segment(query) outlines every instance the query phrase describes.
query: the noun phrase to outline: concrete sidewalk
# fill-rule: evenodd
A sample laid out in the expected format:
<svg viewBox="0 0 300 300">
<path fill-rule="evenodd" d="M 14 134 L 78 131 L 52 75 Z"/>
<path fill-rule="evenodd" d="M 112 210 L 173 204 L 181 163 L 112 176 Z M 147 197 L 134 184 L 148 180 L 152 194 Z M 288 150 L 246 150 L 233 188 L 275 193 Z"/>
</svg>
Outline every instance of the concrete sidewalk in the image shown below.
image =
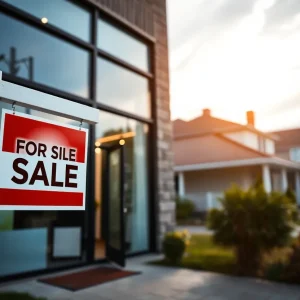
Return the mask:
<svg viewBox="0 0 300 300">
<path fill-rule="evenodd" d="M 202 300 L 200 299 L 215 300 L 241 300 L 278 299 L 295 300 L 300 300 L 300 286 L 281 284 L 254 279 L 233 277 L 206 272 L 188 270 L 153 266 L 144 264 L 147 261 L 159 258 L 159 256 L 149 255 L 141 257 L 129 259 L 127 269 L 132 270 L 142 271 L 141 275 L 133 276 L 74 292 L 54 287 L 38 282 L 34 279 L 25 280 L 0 286 L 0 290 L 6 290 L 28 292 L 34 295 L 46 297 L 49 299 L 64 300 L 106 300 L 110 299 L 123 300 L 150 300 L 171 299 Z"/>
</svg>

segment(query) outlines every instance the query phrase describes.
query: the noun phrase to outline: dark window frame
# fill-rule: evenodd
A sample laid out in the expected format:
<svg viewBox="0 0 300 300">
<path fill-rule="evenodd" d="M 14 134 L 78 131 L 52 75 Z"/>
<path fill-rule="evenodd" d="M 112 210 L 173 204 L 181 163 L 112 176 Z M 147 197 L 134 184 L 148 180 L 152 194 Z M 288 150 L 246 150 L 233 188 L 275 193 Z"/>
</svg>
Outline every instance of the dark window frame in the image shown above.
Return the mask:
<svg viewBox="0 0 300 300">
<path fill-rule="evenodd" d="M 96 9 L 97 13 L 97 20 L 99 17 L 99 13 L 98 8 L 90 9 L 91 15 L 91 32 L 92 36 L 91 39 L 91 43 L 86 42 L 72 35 L 53 25 L 49 24 L 41 24 L 40 19 L 11 5 L 4 2 L 0 0 L 0 9 L 5 13 L 10 16 L 11 16 L 24 23 L 32 26 L 40 30 L 53 36 L 64 40 L 76 46 L 93 52 L 96 50 L 98 53 L 98 55 L 123 67 L 127 68 L 133 72 L 150 79 L 154 78 L 151 72 L 146 72 L 104 51 L 97 48 L 97 37 L 95 37 L 95 32 L 96 28 L 94 28 L 95 24 L 95 13 L 94 13 Z M 143 40 L 136 35 L 129 34 L 139 40 L 145 43 Z M 146 43 L 149 48 L 149 52 L 151 52 L 151 43 Z M 115 27 L 119 27 L 119 25 L 116 26 L 111 20 L 109 22 L 113 24 Z M 127 30 L 121 29 L 122 30 L 127 33 Z M 71 2 L 77 3 L 77 1 L 73 1 Z M 150 65 L 152 65 L 151 60 L 150 61 Z"/>
<path fill-rule="evenodd" d="M 97 106 L 97 108 L 99 103 L 99 109 L 106 111 L 115 111 L 116 114 L 120 115 L 123 113 L 121 112 L 126 112 L 128 118 L 132 118 L 134 119 L 138 116 L 141 121 L 149 124 L 153 123 L 153 119 L 149 119 L 152 117 L 152 110 L 151 103 L 152 99 L 151 96 L 152 92 L 151 85 L 151 81 L 146 79 L 145 77 L 140 76 L 133 72 L 129 69 L 119 64 L 117 64 L 110 60 L 106 59 L 101 56 L 97 55 L 96 65 L 97 63 L 96 69 L 99 75 L 101 73 L 99 68 L 97 68 L 99 63 L 101 63 L 100 61 L 104 62 L 109 64 L 109 68 L 114 71 L 119 72 L 125 72 L 121 74 L 125 74 L 129 71 L 130 75 L 134 75 L 134 79 L 133 80 L 137 79 L 137 80 L 141 79 L 145 80 L 146 89 L 142 92 L 147 92 L 141 97 L 145 97 L 147 101 L 144 105 L 147 105 L 147 115 L 149 116 L 144 116 L 140 114 L 135 114 L 138 112 L 132 112 L 128 110 L 123 110 L 117 109 L 118 105 L 114 106 L 111 105 L 102 101 L 102 97 L 99 98 L 101 99 L 96 98 Z M 141 98 L 141 100 L 139 101 L 146 100 Z M 98 90 L 96 86 L 96 91 Z M 96 84 L 97 86 L 97 81 Z M 134 84 L 133 87 L 135 86 Z M 149 96 L 150 93 L 150 98 Z"/>
<path fill-rule="evenodd" d="M 149 125 L 148 146 L 147 150 L 149 154 L 147 163 L 148 169 L 148 203 L 149 207 L 148 211 L 149 221 L 149 252 L 157 252 L 157 228 L 158 196 L 157 189 L 158 185 L 157 150 L 156 91 L 155 56 L 155 38 L 145 33 L 137 27 L 128 23 L 127 21 L 99 5 L 87 1 L 84 5 L 78 0 L 68 0 L 77 5 L 88 9 L 91 14 L 91 43 L 86 42 L 72 35 L 53 25 L 47 24 L 42 24 L 39 19 L 15 7 L 0 0 L 0 10 L 7 15 L 36 28 L 47 34 L 66 41 L 76 46 L 84 49 L 90 52 L 89 77 L 89 81 L 90 98 L 85 98 L 44 85 L 4 73 L 3 80 L 7 81 L 56 96 L 121 116 L 145 123 Z M 96 63 L 98 55 L 124 68 L 148 79 L 150 87 L 150 96 L 151 118 L 145 118 L 126 112 L 117 109 L 97 102 L 96 79 Z M 97 21 L 100 16 L 116 27 L 144 43 L 149 47 L 149 72 L 144 71 L 104 51 L 97 48 Z M 87 167 L 87 190 L 86 199 L 87 203 L 88 229 L 89 233 L 87 239 L 88 246 L 87 261 L 82 264 L 76 264 L 61 268 L 57 268 L 59 270 L 76 267 L 76 266 L 94 263 L 94 217 L 94 163 L 95 155 L 94 148 L 95 126 L 90 125 L 89 152 L 89 157 Z M 29 272 L 28 276 L 50 272 L 54 272 L 56 268 Z M 0 279 L 0 281 L 23 277 L 26 274 L 17 274 Z M 141 253 L 129 253 L 127 256 L 133 256 Z M 144 251 L 142 253 L 149 253 Z"/>
<path fill-rule="evenodd" d="M 143 44 L 147 46 L 148 48 L 147 55 L 148 53 L 147 61 L 148 59 L 148 72 L 141 69 L 119 58 L 112 55 L 98 47 L 97 43 L 95 44 L 97 47 L 99 56 L 100 55 L 109 55 L 104 58 L 111 59 L 112 59 L 112 61 L 125 66 L 126 67 L 134 71 L 135 72 L 139 72 L 139 74 L 143 74 L 144 76 L 149 78 L 153 78 L 152 71 L 151 51 L 151 47 L 149 47 L 149 43 L 145 42 L 145 40 L 140 36 L 132 34 L 132 32 L 126 28 L 122 27 L 120 23 L 112 22 L 111 21 L 109 17 L 104 14 L 100 13 L 97 20 L 99 19 L 109 24 L 118 30 L 124 33 Z"/>
</svg>

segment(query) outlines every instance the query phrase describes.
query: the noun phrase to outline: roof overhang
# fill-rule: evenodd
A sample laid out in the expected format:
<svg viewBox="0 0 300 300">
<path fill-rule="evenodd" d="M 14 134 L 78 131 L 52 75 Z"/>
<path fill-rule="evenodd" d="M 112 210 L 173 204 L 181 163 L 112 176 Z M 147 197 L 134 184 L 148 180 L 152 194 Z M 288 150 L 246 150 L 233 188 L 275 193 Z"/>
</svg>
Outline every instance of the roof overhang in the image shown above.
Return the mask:
<svg viewBox="0 0 300 300">
<path fill-rule="evenodd" d="M 202 170 L 217 169 L 235 167 L 253 166 L 258 165 L 270 165 L 278 167 L 288 168 L 289 169 L 300 170 L 300 164 L 290 161 L 286 160 L 276 157 L 261 157 L 255 158 L 239 160 L 224 161 L 214 162 L 210 162 L 197 164 L 185 165 L 179 165 L 174 167 L 174 172 L 197 171 Z"/>
</svg>

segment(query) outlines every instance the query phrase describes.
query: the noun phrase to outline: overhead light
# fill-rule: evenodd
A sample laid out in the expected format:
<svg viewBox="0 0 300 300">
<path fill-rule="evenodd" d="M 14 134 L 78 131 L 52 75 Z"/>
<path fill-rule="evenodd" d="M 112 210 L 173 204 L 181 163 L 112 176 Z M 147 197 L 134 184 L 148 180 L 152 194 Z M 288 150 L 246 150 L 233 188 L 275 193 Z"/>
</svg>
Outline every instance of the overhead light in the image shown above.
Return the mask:
<svg viewBox="0 0 300 300">
<path fill-rule="evenodd" d="M 119 143 L 121 146 L 125 144 L 125 140 L 123 139 L 122 138 L 119 142 Z"/>
<path fill-rule="evenodd" d="M 96 154 L 100 154 L 101 153 L 101 149 L 100 148 L 96 148 L 95 151 Z"/>
<path fill-rule="evenodd" d="M 47 24 L 48 23 L 48 19 L 45 17 L 44 16 L 41 20 L 41 21 L 43 24 Z"/>
<path fill-rule="evenodd" d="M 98 139 L 102 144 L 109 142 L 115 141 L 125 138 L 131 138 L 135 137 L 135 133 L 133 132 L 129 132 L 125 133 L 119 134 L 103 137 Z"/>
<path fill-rule="evenodd" d="M 95 142 L 95 146 L 98 147 L 102 144 L 99 142 Z"/>
</svg>

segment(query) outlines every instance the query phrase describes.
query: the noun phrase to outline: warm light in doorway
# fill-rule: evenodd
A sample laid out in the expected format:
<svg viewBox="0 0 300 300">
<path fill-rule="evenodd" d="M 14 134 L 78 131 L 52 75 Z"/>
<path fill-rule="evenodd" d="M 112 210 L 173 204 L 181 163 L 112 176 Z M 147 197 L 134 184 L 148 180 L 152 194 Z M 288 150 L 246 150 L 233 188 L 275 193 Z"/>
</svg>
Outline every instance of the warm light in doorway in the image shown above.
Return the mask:
<svg viewBox="0 0 300 300">
<path fill-rule="evenodd" d="M 96 148 L 95 151 L 95 153 L 100 154 L 101 150 L 100 148 Z"/>
<path fill-rule="evenodd" d="M 119 143 L 121 146 L 125 144 L 125 140 L 123 139 L 122 138 L 119 142 Z"/>
<path fill-rule="evenodd" d="M 95 146 L 98 147 L 102 144 L 99 142 L 95 142 Z"/>
</svg>

